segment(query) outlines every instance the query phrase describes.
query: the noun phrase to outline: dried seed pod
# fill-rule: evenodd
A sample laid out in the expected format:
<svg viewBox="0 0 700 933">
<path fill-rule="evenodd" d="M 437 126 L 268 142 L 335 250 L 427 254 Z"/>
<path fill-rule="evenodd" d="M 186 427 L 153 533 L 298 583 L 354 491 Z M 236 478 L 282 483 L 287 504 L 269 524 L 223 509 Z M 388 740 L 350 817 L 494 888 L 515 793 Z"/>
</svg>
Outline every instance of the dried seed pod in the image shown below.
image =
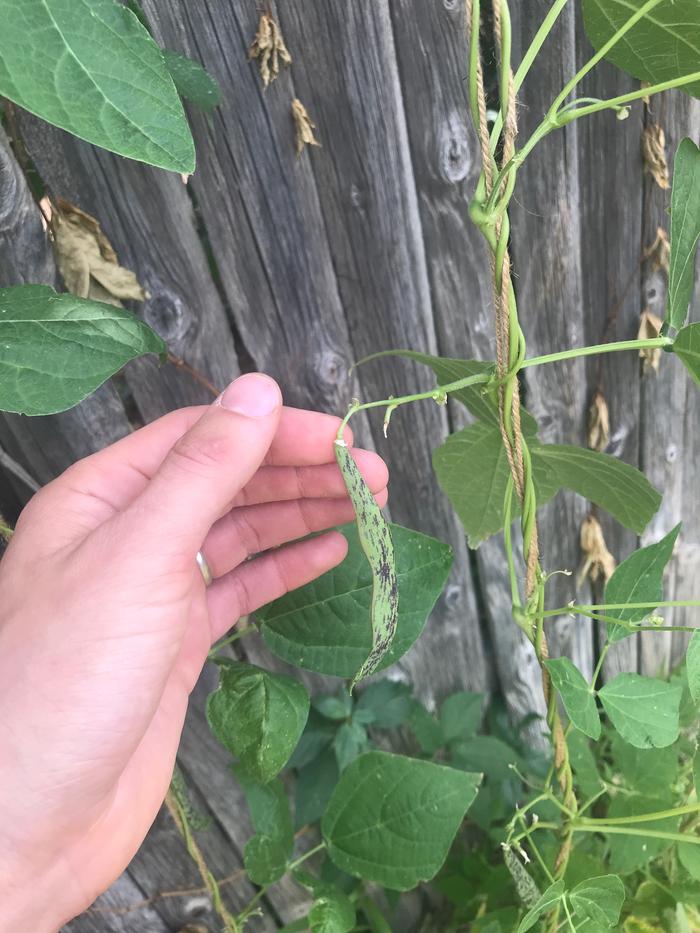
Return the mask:
<svg viewBox="0 0 700 933">
<path fill-rule="evenodd" d="M 655 239 L 651 245 L 644 252 L 644 260 L 649 263 L 652 273 L 661 270 L 668 274 L 670 259 L 670 245 L 667 233 L 662 227 L 658 227 Z"/>
<path fill-rule="evenodd" d="M 658 337 L 663 323 L 661 319 L 646 308 L 640 316 L 640 325 L 637 337 L 640 340 L 652 339 Z M 652 372 L 658 372 L 661 352 L 660 348 L 644 348 L 639 351 L 640 358 L 643 360 L 643 368 L 645 373 Z"/>
<path fill-rule="evenodd" d="M 589 513 L 583 521 L 580 532 L 580 546 L 585 559 L 578 576 L 577 585 L 581 586 L 587 576 L 592 582 L 596 582 L 600 577 L 606 584 L 616 567 L 615 557 L 608 550 L 600 524 L 593 514 Z"/>
<path fill-rule="evenodd" d="M 301 155 L 306 145 L 320 146 L 320 144 L 316 139 L 313 132 L 315 125 L 311 120 L 306 109 L 299 99 L 294 98 L 291 105 L 293 118 L 295 125 L 295 136 L 297 156 Z"/>
<path fill-rule="evenodd" d="M 526 909 L 530 909 L 540 899 L 541 893 L 536 883 L 518 859 L 510 846 L 502 844 L 504 862 L 513 880 L 518 898 Z M 518 847 L 520 852 L 522 847 Z"/>
<path fill-rule="evenodd" d="M 657 124 L 651 124 L 645 127 L 642 136 L 642 151 L 645 171 L 651 175 L 659 187 L 665 190 L 670 186 L 668 167 L 665 151 L 665 134 L 663 128 Z"/>
<path fill-rule="evenodd" d="M 274 18 L 268 13 L 263 13 L 260 19 L 257 32 L 249 51 L 249 58 L 254 58 L 258 60 L 262 80 L 265 88 L 278 77 L 281 62 L 284 65 L 291 65 L 292 59 L 281 33 L 280 27 Z"/>
<path fill-rule="evenodd" d="M 355 509 L 358 532 L 361 546 L 372 572 L 373 584 L 371 610 L 372 648 L 367 658 L 352 679 L 351 690 L 358 681 L 374 672 L 393 641 L 396 629 L 398 609 L 398 586 L 391 532 L 382 512 L 365 482 L 345 441 L 339 438 L 335 442 L 335 454 L 349 495 Z"/>
<path fill-rule="evenodd" d="M 609 441 L 609 412 L 606 400 L 600 391 L 596 390 L 591 401 L 588 411 L 587 438 L 589 448 L 599 452 L 604 451 Z"/>
</svg>

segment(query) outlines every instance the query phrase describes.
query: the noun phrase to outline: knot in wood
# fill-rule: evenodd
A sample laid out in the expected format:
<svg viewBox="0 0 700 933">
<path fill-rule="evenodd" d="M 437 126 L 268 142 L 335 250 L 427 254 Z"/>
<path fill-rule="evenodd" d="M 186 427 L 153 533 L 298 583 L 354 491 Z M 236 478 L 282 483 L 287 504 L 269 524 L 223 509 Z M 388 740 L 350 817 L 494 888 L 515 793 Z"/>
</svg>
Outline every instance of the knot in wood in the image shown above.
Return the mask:
<svg viewBox="0 0 700 933">
<path fill-rule="evenodd" d="M 180 296 L 157 283 L 149 288 L 150 296 L 144 306 L 143 315 L 146 322 L 161 335 L 171 349 L 179 353 L 185 348 L 185 343 L 191 339 L 197 327 L 197 321 L 193 313 Z"/>
<path fill-rule="evenodd" d="M 449 183 L 456 184 L 464 180 L 470 172 L 472 163 L 467 126 L 459 114 L 453 111 L 439 130 L 439 164 L 441 176 Z"/>
</svg>

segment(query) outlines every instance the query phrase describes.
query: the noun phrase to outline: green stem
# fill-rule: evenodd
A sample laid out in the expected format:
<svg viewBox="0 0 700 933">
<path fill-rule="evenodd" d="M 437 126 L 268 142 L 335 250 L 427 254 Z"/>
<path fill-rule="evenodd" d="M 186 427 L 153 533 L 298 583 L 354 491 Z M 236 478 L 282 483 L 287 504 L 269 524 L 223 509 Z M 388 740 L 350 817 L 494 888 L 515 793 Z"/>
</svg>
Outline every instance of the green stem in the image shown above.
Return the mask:
<svg viewBox="0 0 700 933">
<path fill-rule="evenodd" d="M 544 617 L 583 612 L 596 612 L 600 610 L 637 609 L 643 609 L 648 608 L 650 611 L 657 608 L 688 607 L 700 607 L 700 600 L 672 600 L 653 603 L 648 602 L 626 603 L 584 604 L 572 604 L 568 606 L 552 610 L 548 610 L 544 612 Z"/>
<path fill-rule="evenodd" d="M 667 337 L 649 338 L 650 339 L 620 341 L 572 349 L 527 359 L 522 362 L 520 368 L 525 368 L 587 356 L 615 352 L 656 348 L 664 348 L 673 344 L 673 340 Z"/>
<path fill-rule="evenodd" d="M 238 630 L 233 633 L 214 645 L 209 652 L 207 656 L 207 660 L 213 660 L 218 653 L 225 647 L 247 636 L 254 630 L 254 626 L 248 626 L 248 627 Z"/>
<path fill-rule="evenodd" d="M 480 0 L 473 0 L 470 28 L 469 63 L 469 98 L 471 115 L 474 125 L 478 126 L 480 121 L 478 97 L 478 74 L 480 54 L 479 41 L 480 19 Z"/>
<path fill-rule="evenodd" d="M 608 624 L 612 624 L 620 626 L 631 632 L 642 632 L 646 631 L 657 632 L 679 631 L 688 632 L 695 632 L 697 627 L 689 626 L 641 625 L 617 618 L 617 617 L 594 612 L 584 609 L 578 609 L 577 614 L 587 617 L 594 621 Z"/>
<path fill-rule="evenodd" d="M 512 504 L 514 489 L 513 477 L 509 474 L 508 481 L 504 498 L 504 544 L 506 553 L 509 577 L 511 586 L 512 604 L 517 611 L 521 606 L 519 588 L 515 564 L 515 560 L 512 542 Z"/>
<path fill-rule="evenodd" d="M 606 640 L 600 653 L 600 655 L 591 679 L 591 688 L 594 689 L 603 666 L 604 661 L 611 646 L 610 640 Z"/>
<path fill-rule="evenodd" d="M 604 822 L 607 825 L 624 825 L 654 821 L 664 819 L 677 817 L 700 812 L 700 803 L 695 803 L 667 810 L 615 818 L 606 817 L 602 820 L 598 820 L 591 818 L 581 818 L 576 825 L 589 825 L 594 826 Z"/>
<path fill-rule="evenodd" d="M 647 829 L 639 829 L 617 826 L 602 822 L 596 826 L 578 822 L 572 824 L 573 832 L 590 832 L 636 836 L 648 838 L 656 838 L 674 842 L 700 845 L 700 836 L 693 836 L 689 834 L 659 831 Z"/>
<path fill-rule="evenodd" d="M 617 109 L 637 100 L 657 94 L 670 89 L 682 87 L 688 84 L 700 81 L 700 71 L 698 71 L 621 95 L 615 98 L 605 99 L 580 107 L 573 106 L 576 102 L 572 102 L 568 109 L 557 116 L 556 125 L 562 127 L 582 117 L 607 109 Z"/>
<path fill-rule="evenodd" d="M 372 933 L 391 933 L 391 928 L 389 924 L 377 904 L 369 895 L 365 894 L 358 903 L 365 915 Z"/>
<path fill-rule="evenodd" d="M 249 902 L 239 915 L 237 919 L 240 924 L 244 924 L 247 917 L 249 917 L 255 907 L 271 887 L 278 882 L 273 882 L 272 884 L 264 885 Z M 286 873 L 288 873 L 292 871 L 307 860 L 325 848 L 325 843 L 322 842 L 308 851 L 298 858 L 287 865 Z"/>
<path fill-rule="evenodd" d="M 405 404 L 427 399 L 435 399 L 440 396 L 448 394 L 470 386 L 489 383 L 493 378 L 492 373 L 480 373 L 437 387 L 429 391 L 388 399 L 353 405 L 346 414 L 338 428 L 337 437 L 341 438 L 346 425 L 352 416 L 361 411 L 382 407 L 390 407 L 395 408 Z M 365 361 L 379 356 L 385 354 L 376 354 L 372 357 L 367 357 Z"/>
<path fill-rule="evenodd" d="M 508 4 L 503 0 L 495 0 L 500 4 L 501 24 L 500 74 L 499 87 L 500 106 L 501 120 L 506 121 L 510 102 L 509 94 L 510 90 L 511 62 L 511 22 Z"/>
<path fill-rule="evenodd" d="M 4 520 L 0 519 L 0 535 L 5 541 L 9 541 L 14 533 L 14 529 L 5 522 Z"/>
</svg>

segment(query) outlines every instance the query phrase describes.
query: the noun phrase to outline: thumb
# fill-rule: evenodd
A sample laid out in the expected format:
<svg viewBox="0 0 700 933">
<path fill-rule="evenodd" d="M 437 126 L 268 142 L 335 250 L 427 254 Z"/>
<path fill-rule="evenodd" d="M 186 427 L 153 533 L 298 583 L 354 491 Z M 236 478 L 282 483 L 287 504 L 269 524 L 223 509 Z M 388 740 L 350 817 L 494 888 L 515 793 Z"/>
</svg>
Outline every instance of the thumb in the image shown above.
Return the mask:
<svg viewBox="0 0 700 933">
<path fill-rule="evenodd" d="M 128 524 L 137 523 L 141 541 L 149 547 L 158 544 L 159 550 L 197 551 L 210 528 L 255 473 L 263 461 L 277 430 L 282 404 L 281 393 L 276 381 L 262 374 L 255 373 L 242 376 L 232 382 L 202 416 L 175 444 L 146 488 L 129 507 L 124 517 Z"/>
</svg>

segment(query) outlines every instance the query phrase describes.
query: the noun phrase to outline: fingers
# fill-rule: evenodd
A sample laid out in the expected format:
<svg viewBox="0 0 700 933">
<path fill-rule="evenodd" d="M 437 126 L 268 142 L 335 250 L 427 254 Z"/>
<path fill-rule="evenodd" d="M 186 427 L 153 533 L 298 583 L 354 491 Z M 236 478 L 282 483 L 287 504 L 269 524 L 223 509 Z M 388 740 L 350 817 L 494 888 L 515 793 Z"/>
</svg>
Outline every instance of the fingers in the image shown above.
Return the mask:
<svg viewBox="0 0 700 933">
<path fill-rule="evenodd" d="M 347 490 L 335 459 L 333 463 L 301 467 L 295 466 L 264 466 L 260 468 L 250 482 L 239 494 L 233 502 L 233 506 L 245 506 L 268 502 L 274 502 L 305 498 L 339 498 L 347 496 Z M 364 478 L 373 493 L 379 492 L 388 484 L 388 470 L 383 460 L 375 453 L 361 449 L 353 449 L 353 456 Z"/>
<path fill-rule="evenodd" d="M 165 555 L 179 554 L 185 561 L 192 558 L 212 525 L 260 467 L 276 434 L 281 414 L 281 393 L 275 381 L 261 374 L 249 374 L 236 379 L 222 395 L 174 445 L 147 486 L 119 517 L 124 538 L 130 538 L 128 531 L 137 531 L 143 549 Z"/>
<path fill-rule="evenodd" d="M 304 585 L 341 563 L 347 552 L 347 542 L 340 533 L 333 531 L 319 537 L 296 543 L 264 555 L 254 560 L 245 563 L 229 574 L 216 580 L 207 592 L 212 640 L 216 641 L 225 634 L 240 617 L 300 586 Z"/>
<path fill-rule="evenodd" d="M 340 499 L 301 499 L 234 509 L 215 524 L 206 539 L 202 548 L 214 578 L 219 577 L 234 569 L 250 556 L 308 535 L 353 520 L 355 515 L 350 498 Z M 381 508 L 387 503 L 387 493 L 385 488 L 375 497 Z"/>
</svg>

